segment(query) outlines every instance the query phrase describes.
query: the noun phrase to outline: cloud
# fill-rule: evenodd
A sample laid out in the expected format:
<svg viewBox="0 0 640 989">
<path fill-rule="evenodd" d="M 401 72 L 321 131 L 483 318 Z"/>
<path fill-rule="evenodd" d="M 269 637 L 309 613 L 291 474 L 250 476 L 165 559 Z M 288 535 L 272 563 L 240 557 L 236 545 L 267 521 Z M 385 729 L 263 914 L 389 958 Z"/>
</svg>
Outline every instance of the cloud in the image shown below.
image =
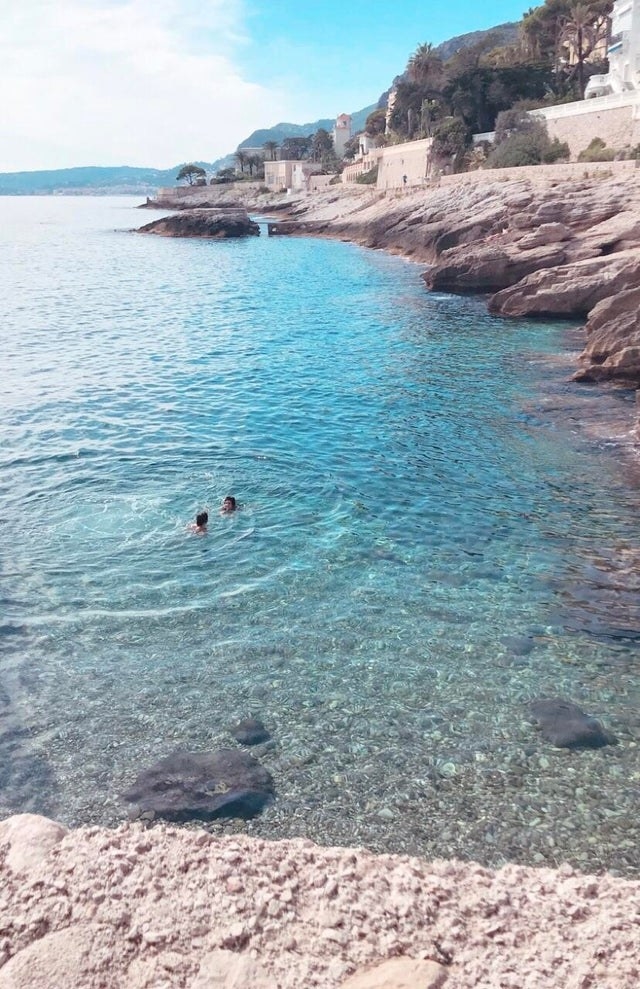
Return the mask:
<svg viewBox="0 0 640 989">
<path fill-rule="evenodd" d="M 3 29 L 0 41 L 0 97 L 3 109 L 0 131 L 0 171 L 66 167 L 85 164 L 124 164 L 169 167 L 186 160 L 211 160 L 233 149 L 255 127 L 268 126 L 288 113 L 286 94 L 245 79 L 238 67 L 239 54 L 246 43 L 242 0 L 30 0 L 25 3 L 0 0 Z"/>
</svg>

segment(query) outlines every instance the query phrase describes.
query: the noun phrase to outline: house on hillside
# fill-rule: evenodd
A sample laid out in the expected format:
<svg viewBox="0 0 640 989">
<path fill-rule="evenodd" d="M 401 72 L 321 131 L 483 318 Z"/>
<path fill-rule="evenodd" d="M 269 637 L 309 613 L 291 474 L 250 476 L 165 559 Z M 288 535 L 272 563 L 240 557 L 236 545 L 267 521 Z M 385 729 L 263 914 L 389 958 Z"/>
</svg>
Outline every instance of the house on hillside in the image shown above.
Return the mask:
<svg viewBox="0 0 640 989">
<path fill-rule="evenodd" d="M 607 57 L 609 61 L 609 70 L 607 74 L 591 76 L 585 91 L 585 99 L 628 92 L 640 92 L 640 0 L 615 0 L 611 17 L 611 34 L 607 51 Z"/>
</svg>

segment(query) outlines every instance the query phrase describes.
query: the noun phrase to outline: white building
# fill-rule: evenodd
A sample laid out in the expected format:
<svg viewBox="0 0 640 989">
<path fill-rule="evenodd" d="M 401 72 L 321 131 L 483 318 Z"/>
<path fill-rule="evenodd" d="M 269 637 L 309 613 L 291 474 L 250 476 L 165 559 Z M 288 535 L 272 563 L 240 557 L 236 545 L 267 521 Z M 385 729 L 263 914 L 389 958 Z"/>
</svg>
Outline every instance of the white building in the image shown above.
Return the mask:
<svg viewBox="0 0 640 989">
<path fill-rule="evenodd" d="M 609 64 L 609 72 L 605 75 L 597 75 L 590 78 L 585 91 L 585 98 L 590 98 L 622 93 L 640 91 L 640 0 L 615 0 L 611 17 L 611 35 L 607 53 Z"/>
<path fill-rule="evenodd" d="M 333 137 L 335 152 L 339 160 L 343 156 L 345 147 L 352 136 L 352 119 L 350 115 L 346 114 L 340 114 L 336 119 L 333 129 Z"/>
</svg>

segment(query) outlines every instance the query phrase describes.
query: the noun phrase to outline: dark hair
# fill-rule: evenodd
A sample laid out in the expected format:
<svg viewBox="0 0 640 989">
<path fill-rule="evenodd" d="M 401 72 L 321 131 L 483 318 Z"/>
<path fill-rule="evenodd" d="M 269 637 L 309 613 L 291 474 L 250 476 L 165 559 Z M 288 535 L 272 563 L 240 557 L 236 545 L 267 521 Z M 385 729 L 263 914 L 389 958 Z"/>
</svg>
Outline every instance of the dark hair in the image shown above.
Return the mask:
<svg viewBox="0 0 640 989">
<path fill-rule="evenodd" d="M 197 526 L 201 527 L 207 524 L 208 520 L 208 512 L 204 511 L 196 515 L 196 522 Z"/>
<path fill-rule="evenodd" d="M 235 509 L 236 507 L 236 501 L 235 497 L 229 495 L 224 498 L 223 504 L 228 502 L 230 503 L 232 508 Z"/>
</svg>

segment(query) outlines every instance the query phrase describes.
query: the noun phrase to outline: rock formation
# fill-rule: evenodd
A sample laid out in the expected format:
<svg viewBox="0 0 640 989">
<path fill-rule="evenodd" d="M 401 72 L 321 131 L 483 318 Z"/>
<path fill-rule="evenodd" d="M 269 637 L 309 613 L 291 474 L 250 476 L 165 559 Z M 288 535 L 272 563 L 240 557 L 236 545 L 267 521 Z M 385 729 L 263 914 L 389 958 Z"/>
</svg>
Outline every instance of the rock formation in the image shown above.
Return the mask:
<svg viewBox="0 0 640 989">
<path fill-rule="evenodd" d="M 154 234 L 170 237 L 185 237 L 209 239 L 220 239 L 258 236 L 260 232 L 259 225 L 251 220 L 245 209 L 224 209 L 220 208 L 200 209 L 186 209 L 178 213 L 152 221 L 139 228 L 137 232 Z"/>
<path fill-rule="evenodd" d="M 270 232 L 282 234 L 323 234 L 402 254 L 431 265 L 423 275 L 428 288 L 441 291 L 494 293 L 488 304 L 493 313 L 507 317 L 535 316 L 586 319 L 587 342 L 575 379 L 582 381 L 616 380 L 626 385 L 640 387 L 640 321 L 636 288 L 640 283 L 640 174 L 633 169 L 619 176 L 557 180 L 541 169 L 523 169 L 523 179 L 500 179 L 494 172 L 473 181 L 461 176 L 459 183 L 402 195 L 352 188 L 290 201 L 286 221 L 270 224 Z"/>
</svg>

